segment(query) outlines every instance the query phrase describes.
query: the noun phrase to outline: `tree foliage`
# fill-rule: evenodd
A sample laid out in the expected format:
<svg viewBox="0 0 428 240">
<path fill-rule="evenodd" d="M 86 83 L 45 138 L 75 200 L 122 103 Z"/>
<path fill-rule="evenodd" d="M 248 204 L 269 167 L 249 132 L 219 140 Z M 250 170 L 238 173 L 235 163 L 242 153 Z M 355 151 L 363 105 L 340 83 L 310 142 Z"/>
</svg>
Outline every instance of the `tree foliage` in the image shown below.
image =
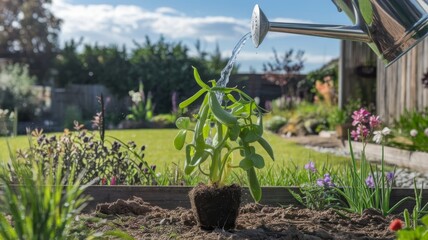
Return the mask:
<svg viewBox="0 0 428 240">
<path fill-rule="evenodd" d="M 272 82 L 280 87 L 282 96 L 285 96 L 287 93 L 292 96 L 294 95 L 296 89 L 294 89 L 297 84 L 296 81 L 299 80 L 295 78 L 300 72 L 304 67 L 304 61 L 303 57 L 305 52 L 300 50 L 295 53 L 293 49 L 286 51 L 282 57 L 278 55 L 277 51 L 273 48 L 274 57 L 274 61 L 263 64 L 264 76 L 268 81 Z"/>
<path fill-rule="evenodd" d="M 82 46 L 82 40 L 77 41 L 73 40 L 66 43 L 57 58 L 55 67 L 56 71 L 57 86 L 65 86 L 69 84 L 102 84 L 109 88 L 111 92 L 120 97 L 127 97 L 129 91 L 138 88 L 140 81 L 144 84 L 146 91 L 151 93 L 154 109 L 158 113 L 169 113 L 172 108 L 172 95 L 178 96 L 178 101 L 188 98 L 195 88 L 192 76 L 192 66 L 197 67 L 200 72 L 211 79 L 218 78 L 222 69 L 227 64 L 227 59 L 222 58 L 219 47 L 211 54 L 203 50 L 199 42 L 195 43 L 196 55 L 191 55 L 187 46 L 181 43 L 168 42 L 162 37 L 154 43 L 147 37 L 143 43 L 134 42 L 135 46 L 130 52 L 124 47 L 120 48 L 114 45 L 107 46 L 87 45 Z"/>
<path fill-rule="evenodd" d="M 58 49 L 58 36 L 60 29 L 61 20 L 55 17 L 47 7 L 51 4 L 51 0 L 2 0 L 0 3 L 0 57 L 10 59 L 14 62 L 28 64 L 30 68 L 30 73 L 36 75 L 40 83 L 47 79 L 48 73 L 53 59 Z"/>
</svg>

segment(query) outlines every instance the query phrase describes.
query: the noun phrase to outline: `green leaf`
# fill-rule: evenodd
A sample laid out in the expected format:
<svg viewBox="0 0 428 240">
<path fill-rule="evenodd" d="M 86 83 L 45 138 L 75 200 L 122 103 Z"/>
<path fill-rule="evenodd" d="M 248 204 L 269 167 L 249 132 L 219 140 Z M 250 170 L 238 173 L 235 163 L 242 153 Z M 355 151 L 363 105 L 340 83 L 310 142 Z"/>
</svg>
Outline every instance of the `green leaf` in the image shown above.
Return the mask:
<svg viewBox="0 0 428 240">
<path fill-rule="evenodd" d="M 258 202 L 261 200 L 262 194 L 260 185 L 254 168 L 251 168 L 246 171 L 249 183 L 249 189 L 252 196 L 255 201 Z"/>
<path fill-rule="evenodd" d="M 174 146 L 177 150 L 181 150 L 183 148 L 185 141 L 187 133 L 187 132 L 188 131 L 183 129 L 179 131 L 174 140 Z"/>
<path fill-rule="evenodd" d="M 247 143 L 251 143 L 257 141 L 261 138 L 263 131 L 263 130 L 260 126 L 255 124 L 252 124 L 242 130 L 240 136 L 243 141 Z"/>
<path fill-rule="evenodd" d="M 257 140 L 258 142 L 265 150 L 271 158 L 272 160 L 276 160 L 274 158 L 274 153 L 272 148 L 268 142 L 262 137 L 261 137 Z"/>
<path fill-rule="evenodd" d="M 230 129 L 229 134 L 230 140 L 235 141 L 239 136 L 240 132 L 240 128 L 239 124 L 237 124 L 233 125 Z"/>
<path fill-rule="evenodd" d="M 422 223 L 427 227 L 428 227 L 428 214 L 424 216 L 421 220 Z"/>
<path fill-rule="evenodd" d="M 188 117 L 180 117 L 176 120 L 176 124 L 177 128 L 184 130 L 188 130 L 189 128 L 190 122 L 190 118 Z"/>
<path fill-rule="evenodd" d="M 253 161 L 248 157 L 246 157 L 240 161 L 239 166 L 240 167 L 244 170 L 248 170 L 253 167 Z"/>
<path fill-rule="evenodd" d="M 209 95 L 209 105 L 214 116 L 216 120 L 223 124 L 227 126 L 232 126 L 237 124 L 237 118 L 222 108 L 214 92 L 210 92 Z"/>
<path fill-rule="evenodd" d="M 254 167 L 258 168 L 259 169 L 263 168 L 265 165 L 264 160 L 262 156 L 258 154 L 252 154 L 247 157 L 252 161 Z"/>
<path fill-rule="evenodd" d="M 197 99 L 203 94 L 208 91 L 205 89 L 201 89 L 192 96 L 185 100 L 179 104 L 179 107 L 182 109 L 186 107 L 192 103 Z"/>
<path fill-rule="evenodd" d="M 230 94 L 226 94 L 227 97 L 230 101 L 234 103 L 238 101 L 236 99 L 232 94 L 228 93 Z"/>
<path fill-rule="evenodd" d="M 194 67 L 193 66 L 194 72 L 194 77 L 198 85 L 204 89 L 208 90 L 209 88 L 210 90 L 210 87 L 202 81 L 197 69 Z"/>
</svg>

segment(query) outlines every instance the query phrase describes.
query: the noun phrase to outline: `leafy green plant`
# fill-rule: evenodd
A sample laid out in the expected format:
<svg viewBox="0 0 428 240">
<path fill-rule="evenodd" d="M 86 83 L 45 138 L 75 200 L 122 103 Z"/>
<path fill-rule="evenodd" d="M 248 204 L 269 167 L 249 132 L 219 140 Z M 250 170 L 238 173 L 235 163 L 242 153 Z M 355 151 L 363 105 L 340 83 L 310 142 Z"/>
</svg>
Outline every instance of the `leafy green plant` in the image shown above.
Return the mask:
<svg viewBox="0 0 428 240">
<path fill-rule="evenodd" d="M 428 215 L 425 215 L 421 220 L 422 224 L 417 226 L 414 228 L 407 228 L 399 230 L 398 230 L 396 235 L 398 240 L 410 240 L 408 239 L 417 240 L 427 240 L 428 238 Z"/>
<path fill-rule="evenodd" d="M 348 116 L 346 113 L 346 111 L 338 108 L 339 107 L 335 107 L 330 113 L 328 117 L 327 116 L 327 121 L 329 125 L 330 129 L 336 129 L 334 128 L 338 125 L 345 124 L 347 120 Z"/>
<path fill-rule="evenodd" d="M 309 163 L 305 164 L 305 169 L 308 177 L 306 182 L 299 185 L 300 188 L 298 193 L 292 190 L 289 190 L 290 192 L 297 201 L 304 206 L 311 209 L 322 210 L 330 207 L 337 206 L 339 202 L 334 184 L 332 178 L 329 173 L 326 173 L 326 165 L 322 165 L 321 172 L 315 167 L 315 162 L 310 161 Z M 324 171 L 324 174 L 320 173 Z"/>
<path fill-rule="evenodd" d="M 3 162 L 0 167 L 0 182 L 2 186 L 0 222 L 0 235 L 2 239 L 66 239 L 72 223 L 75 217 L 85 206 L 89 198 L 82 195 L 85 189 L 91 182 L 86 185 L 81 185 L 81 181 L 84 171 L 76 178 L 76 164 L 71 165 L 67 174 L 62 171 L 63 162 L 61 158 L 55 162 L 59 167 L 54 167 L 53 158 L 50 158 L 50 167 L 44 168 L 41 161 L 32 160 L 30 165 L 23 164 L 20 160 L 12 157 L 11 164 Z"/>
<path fill-rule="evenodd" d="M 42 163 L 40 167 L 47 171 L 50 167 L 61 168 L 64 174 L 75 163 L 76 171 L 72 173 L 76 176 L 82 171 L 87 172 L 82 178 L 82 182 L 86 183 L 95 178 L 99 178 L 102 185 L 108 184 L 112 185 L 125 184 L 133 185 L 137 184 L 150 185 L 157 183 L 155 172 L 156 166 L 150 166 L 144 159 L 144 155 L 145 145 L 139 148 L 133 141 L 126 143 L 116 138 L 110 138 L 114 141 L 103 141 L 95 136 L 95 132 L 84 129 L 82 125 L 75 121 L 75 131 L 66 130 L 60 135 L 50 135 L 44 134 L 42 130 L 33 130 L 29 149 L 22 149 L 17 152 L 17 156 L 18 160 L 31 167 L 33 158 Z M 60 158 L 62 162 L 61 166 L 58 162 Z"/>
<path fill-rule="evenodd" d="M 127 119 L 137 121 L 146 121 L 150 120 L 153 116 L 153 109 L 151 93 L 149 91 L 147 98 L 146 97 L 144 91 L 144 86 L 141 80 L 139 84 L 139 88 L 138 92 L 134 92 L 133 90 L 129 91 L 129 97 L 130 95 L 132 101 L 132 105 L 129 109 L 131 113 L 126 116 Z"/>
<path fill-rule="evenodd" d="M 387 142 L 388 145 L 411 150 L 423 151 L 428 152 L 428 107 L 422 111 L 407 111 L 399 117 L 399 119 L 394 122 L 395 136 L 391 140 Z"/>
<path fill-rule="evenodd" d="M 0 135 L 17 135 L 17 116 L 16 111 L 10 111 L 6 109 L 0 109 Z"/>
<path fill-rule="evenodd" d="M 191 97 L 179 104 L 179 108 L 185 108 L 203 95 L 203 100 L 196 117 L 197 120 L 194 128 L 190 128 L 190 119 L 186 117 L 177 118 L 176 125 L 180 130 L 173 142 L 176 149 L 180 150 L 184 147 L 186 154 L 185 166 L 184 170 L 186 174 L 191 174 L 197 167 L 204 175 L 208 176 L 210 184 L 220 187 L 224 185 L 225 180 L 231 168 L 240 168 L 246 171 L 250 190 L 252 197 L 258 202 L 261 198 L 261 188 L 257 177 L 255 168 L 260 169 L 264 167 L 265 163 L 263 157 L 256 152 L 253 144 L 258 143 L 263 147 L 272 159 L 274 159 L 273 150 L 267 141 L 262 137 L 263 133 L 262 109 L 258 106 L 252 98 L 240 90 L 235 88 L 222 87 L 216 86 L 216 81 L 212 80 L 211 87 L 202 81 L 196 68 L 194 68 L 194 78 L 201 89 Z M 239 152 L 241 160 L 236 166 L 233 162 L 234 152 Z M 208 172 L 203 171 L 202 164 L 211 158 Z M 186 143 L 186 137 L 189 132 L 193 134 L 191 143 Z M 224 97 L 224 101 L 219 101 L 219 97 Z M 235 98 L 234 94 L 239 98 Z"/>
<path fill-rule="evenodd" d="M 428 203 L 426 203 L 423 207 L 422 204 L 422 200 L 423 184 L 420 190 L 418 190 L 416 184 L 416 180 L 414 180 L 415 201 L 415 205 L 413 209 L 412 213 L 410 216 L 408 209 L 405 209 L 403 213 L 404 218 L 406 227 L 416 229 L 420 220 L 422 215 L 424 214 L 428 214 Z"/>
</svg>

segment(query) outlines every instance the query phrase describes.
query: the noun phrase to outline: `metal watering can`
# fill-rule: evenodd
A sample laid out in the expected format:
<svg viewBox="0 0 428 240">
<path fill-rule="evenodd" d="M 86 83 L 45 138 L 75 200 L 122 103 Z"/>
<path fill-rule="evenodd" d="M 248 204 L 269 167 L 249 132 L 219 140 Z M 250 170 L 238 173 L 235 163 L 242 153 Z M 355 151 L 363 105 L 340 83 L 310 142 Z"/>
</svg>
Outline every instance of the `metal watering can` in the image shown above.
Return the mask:
<svg viewBox="0 0 428 240">
<path fill-rule="evenodd" d="M 255 48 L 259 46 L 265 37 L 268 31 L 290 33 L 308 35 L 340 39 L 364 42 L 368 44 L 371 48 L 388 66 L 402 56 L 420 41 L 423 40 L 428 33 L 428 0 L 332 0 L 340 12 L 343 11 L 353 21 L 354 25 L 347 26 L 339 25 L 311 24 L 301 23 L 270 22 L 257 4 L 254 8 L 251 21 L 251 28 L 252 38 Z"/>
</svg>

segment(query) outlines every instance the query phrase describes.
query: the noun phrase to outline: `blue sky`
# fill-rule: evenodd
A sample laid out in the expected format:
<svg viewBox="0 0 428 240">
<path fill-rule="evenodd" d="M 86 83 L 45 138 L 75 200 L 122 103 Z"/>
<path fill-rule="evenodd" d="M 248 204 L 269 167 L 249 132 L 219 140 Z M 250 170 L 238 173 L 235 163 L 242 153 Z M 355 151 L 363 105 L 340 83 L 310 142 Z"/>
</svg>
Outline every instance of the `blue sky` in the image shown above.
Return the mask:
<svg viewBox="0 0 428 240">
<path fill-rule="evenodd" d="M 254 5 L 258 3 L 270 21 L 280 22 L 285 21 L 336 24 L 347 24 L 351 23 L 344 13 L 339 12 L 330 0 L 261 0 L 257 1 L 249 0 L 218 0 L 214 1 L 190 0 L 67 0 L 53 0 L 52 9 L 55 15 L 64 20 L 60 37 L 61 42 L 74 38 L 75 39 L 84 38 L 84 42 L 102 44 L 125 44 L 129 48 L 133 48 L 133 41 L 142 42 L 148 35 L 152 41 L 157 41 L 162 34 L 168 42 L 182 42 L 190 48 L 192 54 L 196 40 L 201 40 L 203 50 L 211 51 L 218 45 L 224 57 L 229 57 L 234 46 L 244 34 L 250 31 L 250 19 Z M 306 62 L 304 72 L 315 69 L 339 55 L 339 40 L 279 33 L 269 33 L 259 48 L 255 48 L 249 40 L 244 47 L 237 59 L 241 72 L 248 72 L 252 69 L 261 72 L 263 64 L 273 59 L 273 47 L 280 53 L 292 48 L 296 50 L 305 50 Z"/>
</svg>

